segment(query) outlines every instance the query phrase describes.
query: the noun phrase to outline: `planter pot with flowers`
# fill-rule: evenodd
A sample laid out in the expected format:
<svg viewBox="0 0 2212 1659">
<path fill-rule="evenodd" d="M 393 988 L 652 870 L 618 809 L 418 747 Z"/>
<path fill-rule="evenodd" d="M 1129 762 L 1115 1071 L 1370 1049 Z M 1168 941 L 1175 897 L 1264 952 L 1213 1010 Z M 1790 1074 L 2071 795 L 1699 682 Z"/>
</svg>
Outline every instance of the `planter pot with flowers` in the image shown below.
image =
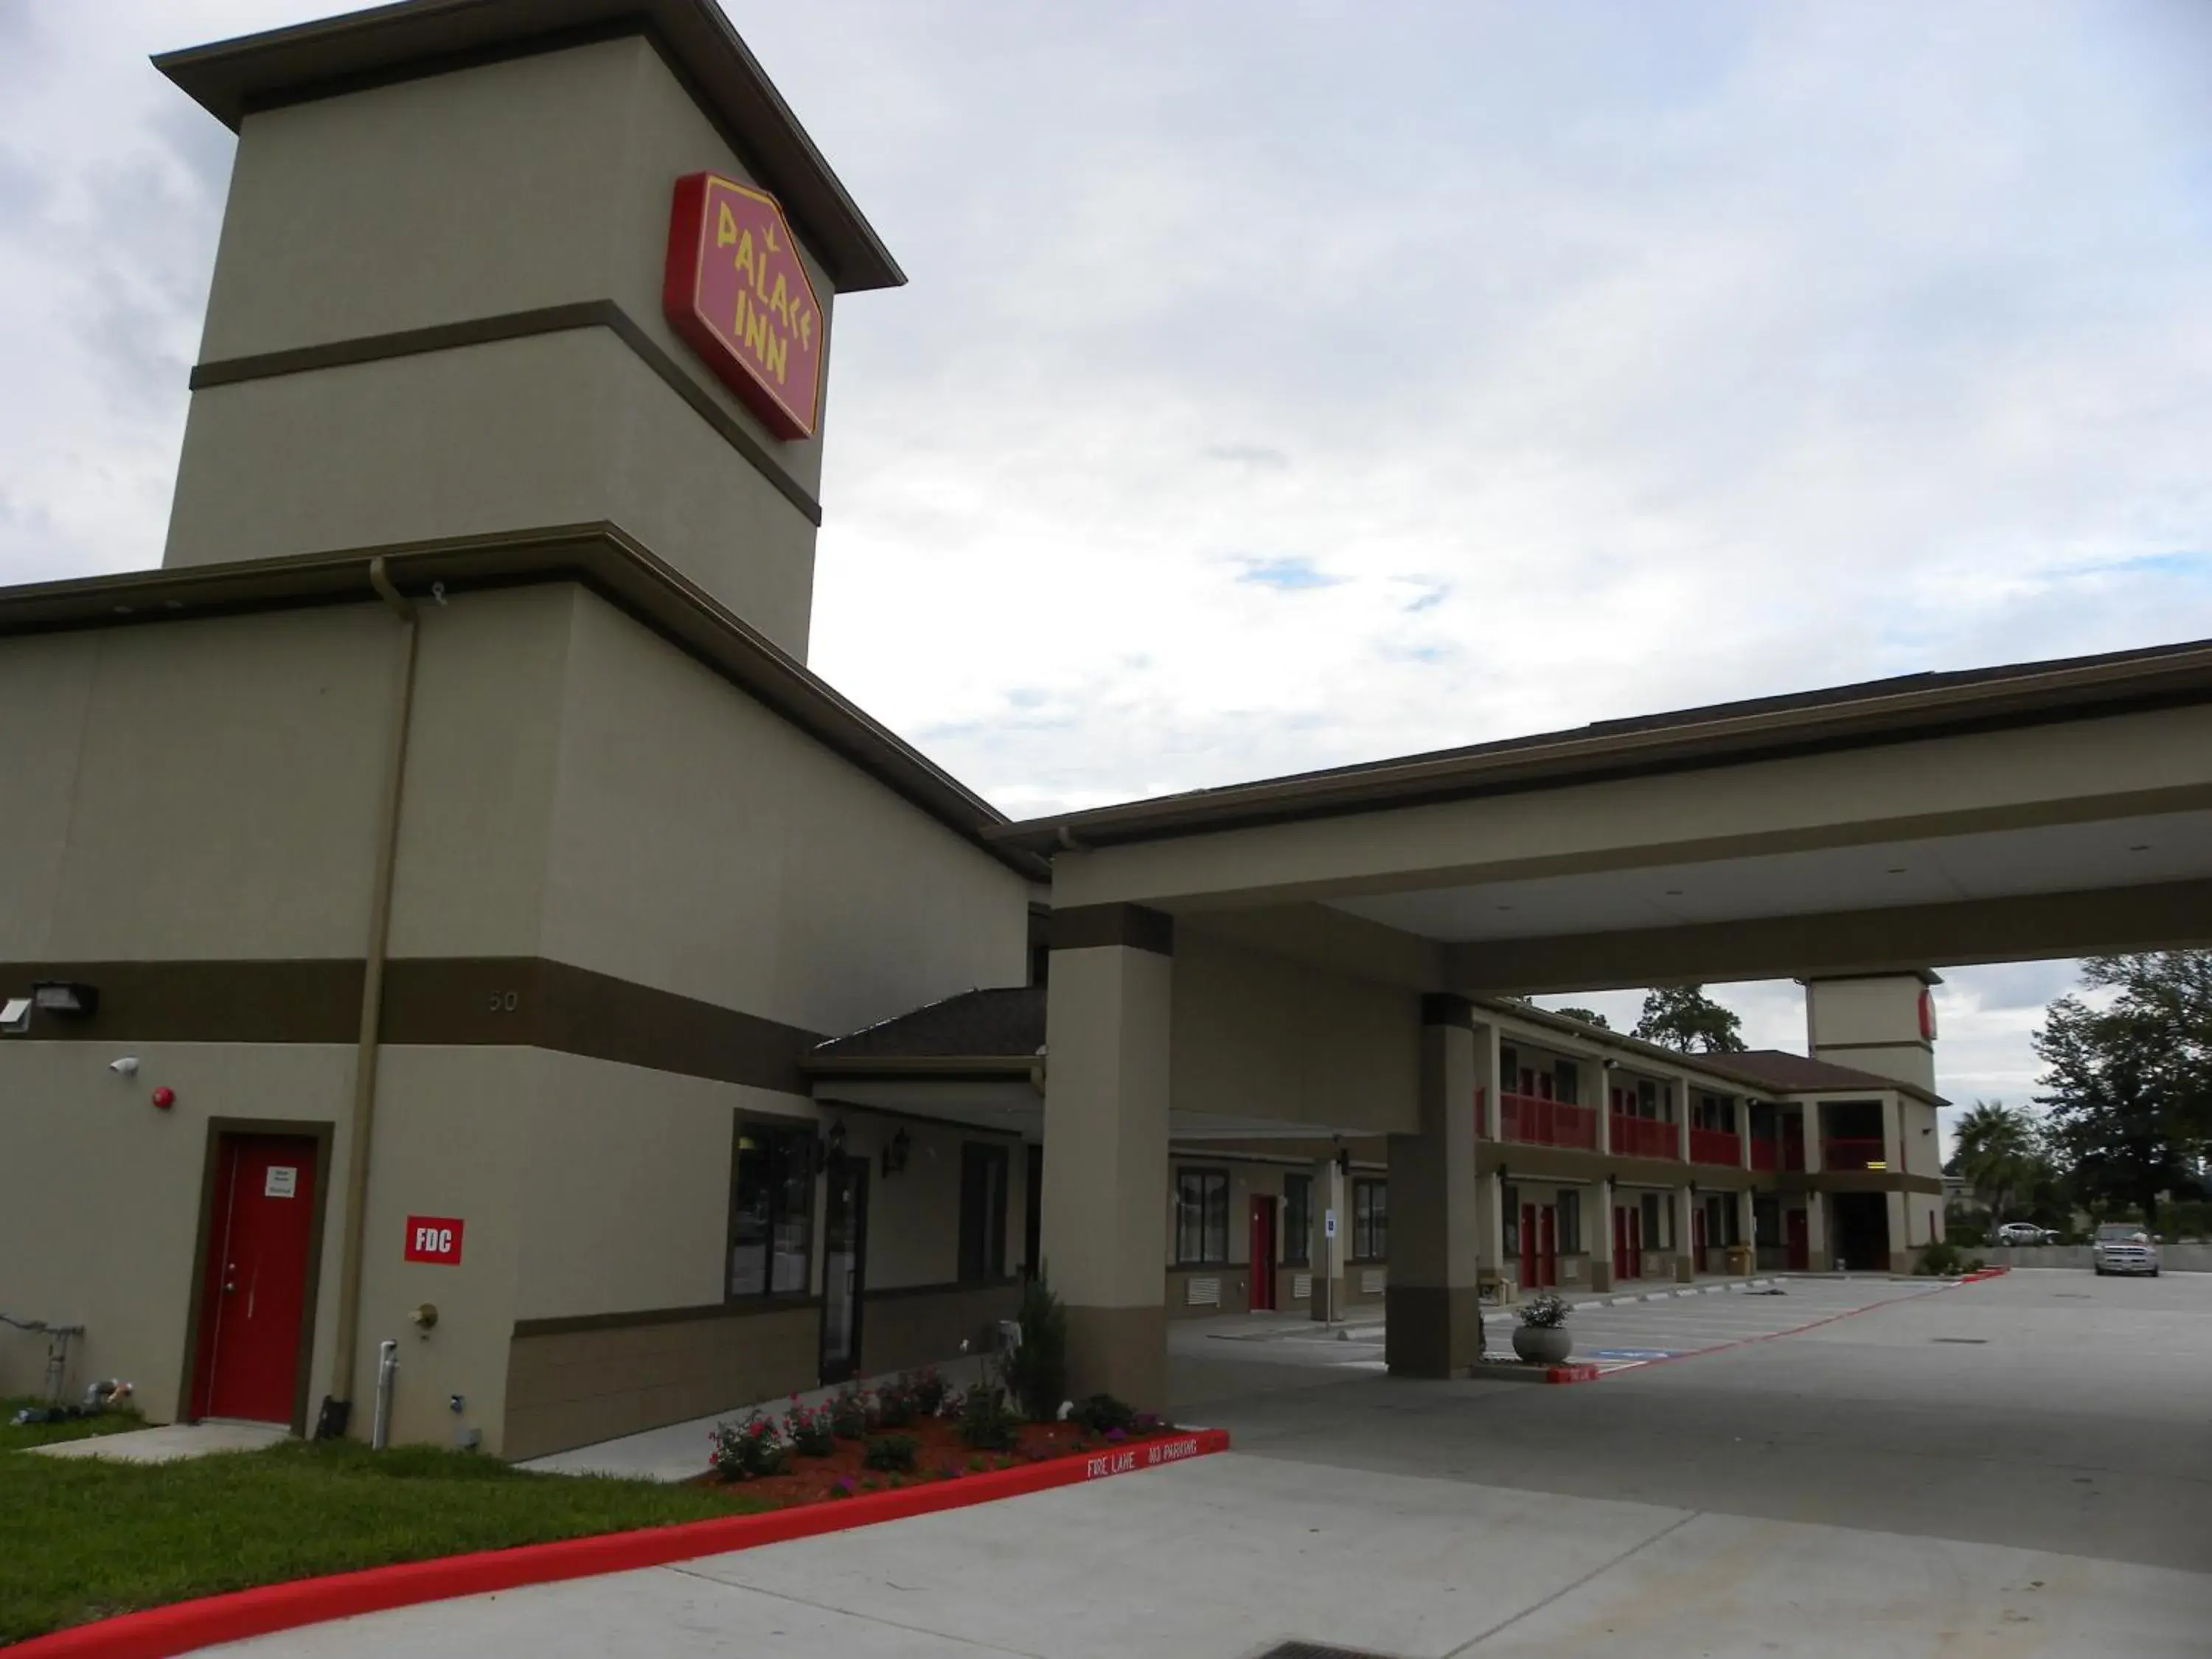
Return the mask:
<svg viewBox="0 0 2212 1659">
<path fill-rule="evenodd" d="M 1514 1350 L 1522 1361 L 1535 1364 L 1555 1364 L 1565 1362 L 1571 1353 L 1572 1340 L 1565 1324 L 1572 1306 L 1557 1294 L 1541 1291 L 1528 1299 L 1520 1310 L 1520 1322 L 1511 1336 Z"/>
</svg>

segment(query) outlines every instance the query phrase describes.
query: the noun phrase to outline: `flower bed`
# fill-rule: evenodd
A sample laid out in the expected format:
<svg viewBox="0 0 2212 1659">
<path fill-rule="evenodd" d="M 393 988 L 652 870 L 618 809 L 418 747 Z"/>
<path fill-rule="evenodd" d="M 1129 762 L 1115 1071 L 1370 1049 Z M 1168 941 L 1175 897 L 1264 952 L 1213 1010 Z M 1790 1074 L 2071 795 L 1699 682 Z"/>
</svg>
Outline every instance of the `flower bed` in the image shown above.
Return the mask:
<svg viewBox="0 0 2212 1659">
<path fill-rule="evenodd" d="M 866 1441 L 839 1440 L 826 1457 L 793 1453 L 781 1473 L 731 1483 L 734 1489 L 779 1508 L 847 1498 L 872 1492 L 894 1490 L 1039 1462 L 1070 1455 L 1104 1453 L 1130 1442 L 1128 1434 L 1100 1436 L 1073 1422 L 1023 1425 L 1016 1432 L 1016 1449 L 1006 1452 L 973 1451 L 961 1441 L 956 1419 L 927 1417 L 891 1431 L 916 1442 L 915 1468 L 910 1474 L 872 1469 L 866 1467 Z M 696 1478 L 695 1485 L 721 1486 L 724 1478 L 710 1470 Z"/>
</svg>

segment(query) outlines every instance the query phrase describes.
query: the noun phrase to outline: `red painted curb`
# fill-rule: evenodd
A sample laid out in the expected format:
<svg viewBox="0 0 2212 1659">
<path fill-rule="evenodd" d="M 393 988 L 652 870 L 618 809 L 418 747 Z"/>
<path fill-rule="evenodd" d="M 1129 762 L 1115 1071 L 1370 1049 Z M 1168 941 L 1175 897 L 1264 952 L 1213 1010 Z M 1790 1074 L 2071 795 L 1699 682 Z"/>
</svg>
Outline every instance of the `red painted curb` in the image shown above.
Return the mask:
<svg viewBox="0 0 2212 1659">
<path fill-rule="evenodd" d="M 1598 1366 L 1589 1363 L 1569 1363 L 1551 1366 L 1544 1380 L 1550 1384 L 1568 1384 L 1597 1380 L 1602 1374 Z"/>
<path fill-rule="evenodd" d="M 189 1601 L 81 1625 L 26 1641 L 9 1649 L 10 1659 L 155 1659 L 315 1623 L 423 1602 L 646 1567 L 825 1534 L 1122 1474 L 1228 1449 L 1226 1431 L 1201 1430 L 1136 1441 L 1105 1452 L 1066 1455 L 1033 1464 L 800 1507 L 448 1557 L 306 1579 Z"/>
</svg>

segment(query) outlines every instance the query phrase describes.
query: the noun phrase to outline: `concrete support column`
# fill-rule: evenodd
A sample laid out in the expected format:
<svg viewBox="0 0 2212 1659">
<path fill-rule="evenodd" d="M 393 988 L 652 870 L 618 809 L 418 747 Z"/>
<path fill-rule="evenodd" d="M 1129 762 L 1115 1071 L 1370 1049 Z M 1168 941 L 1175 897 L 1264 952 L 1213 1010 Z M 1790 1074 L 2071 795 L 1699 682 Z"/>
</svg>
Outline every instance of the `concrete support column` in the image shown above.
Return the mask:
<svg viewBox="0 0 2212 1659">
<path fill-rule="evenodd" d="M 1736 1194 L 1739 1238 L 1741 1244 L 1752 1251 L 1751 1259 L 1753 1269 L 1757 1269 L 1757 1248 L 1755 1194 L 1753 1189 L 1747 1188 Z"/>
<path fill-rule="evenodd" d="M 1905 1195 L 1901 1190 L 1885 1193 L 1889 1251 L 1887 1267 L 1893 1273 L 1910 1273 L 1911 1269 L 1916 1251 L 1910 1231 L 1909 1212 Z"/>
<path fill-rule="evenodd" d="M 1349 1225 L 1346 1183 L 1342 1168 L 1334 1156 L 1316 1161 L 1312 1169 L 1311 1233 L 1309 1259 L 1313 1265 L 1314 1285 L 1309 1302 L 1310 1318 L 1324 1322 L 1342 1317 L 1345 1301 L 1345 1259 Z M 1334 1218 L 1335 1235 L 1329 1236 L 1330 1218 Z"/>
<path fill-rule="evenodd" d="M 1600 1060 L 1597 1065 L 1596 1110 L 1596 1150 L 1602 1155 L 1609 1155 L 1613 1151 L 1611 1143 L 1612 1093 L 1615 1086 L 1614 1072 L 1609 1061 Z"/>
<path fill-rule="evenodd" d="M 1674 1260 L 1676 1281 L 1686 1284 L 1692 1281 L 1698 1267 L 1694 1252 L 1696 1194 L 1691 1187 L 1685 1186 L 1674 1189 L 1671 1197 L 1674 1218 Z"/>
<path fill-rule="evenodd" d="M 1431 994 L 1421 1000 L 1419 1126 L 1417 1133 L 1389 1136 L 1390 1266 L 1386 1293 L 1386 1360 L 1393 1375 L 1441 1377 L 1463 1374 L 1481 1358 L 1474 1118 L 1467 1107 L 1474 1086 L 1476 1042 L 1470 1003 L 1458 997 Z"/>
<path fill-rule="evenodd" d="M 1504 1176 L 1494 1168 L 1480 1173 L 1476 1184 L 1478 1284 L 1481 1274 L 1494 1275 L 1498 1282 L 1501 1303 L 1510 1298 L 1516 1278 L 1504 1255 Z"/>
<path fill-rule="evenodd" d="M 1686 1079 L 1676 1085 L 1674 1094 L 1677 1107 L 1676 1116 L 1677 1159 L 1686 1163 L 1690 1157 L 1689 1127 L 1691 1115 L 1692 1086 Z"/>
<path fill-rule="evenodd" d="M 1482 1139 L 1494 1146 L 1500 1139 L 1502 1107 L 1500 1095 L 1505 1085 L 1502 1065 L 1502 1036 L 1498 1027 L 1491 1024 L 1476 1029 L 1474 1048 L 1479 1105 L 1481 1116 L 1480 1133 Z"/>
<path fill-rule="evenodd" d="M 1822 1134 L 1824 1127 L 1821 1105 L 1818 1103 L 1808 1101 L 1802 1107 L 1805 1172 L 1809 1175 L 1820 1173 L 1824 1168 Z"/>
<path fill-rule="evenodd" d="M 1589 1212 L 1584 1216 L 1585 1243 L 1589 1255 L 1591 1290 L 1602 1292 L 1614 1289 L 1613 1238 L 1613 1183 L 1609 1176 L 1598 1181 L 1591 1189 Z"/>
<path fill-rule="evenodd" d="M 1881 1103 L 1883 1155 L 1887 1169 L 1892 1172 L 1902 1172 L 1905 1169 L 1901 1118 L 1901 1103 L 1899 1096 L 1886 1096 Z M 1893 1248 L 1896 1236 L 1893 1231 Z"/>
<path fill-rule="evenodd" d="M 1806 1196 L 1808 1271 L 1826 1272 L 1832 1270 L 1833 1263 L 1829 1244 L 1826 1208 L 1822 1193 L 1810 1192 Z"/>
<path fill-rule="evenodd" d="M 1166 1389 L 1164 1298 L 1167 1237 L 1162 1212 L 1169 1194 L 1169 1097 L 1172 924 L 1168 916 L 1134 906 L 1107 905 L 1055 913 L 1048 1006 L 1042 1249 L 1043 1271 L 1066 1308 L 1071 1397 L 1106 1391 L 1144 1410 L 1164 1410 Z"/>
</svg>

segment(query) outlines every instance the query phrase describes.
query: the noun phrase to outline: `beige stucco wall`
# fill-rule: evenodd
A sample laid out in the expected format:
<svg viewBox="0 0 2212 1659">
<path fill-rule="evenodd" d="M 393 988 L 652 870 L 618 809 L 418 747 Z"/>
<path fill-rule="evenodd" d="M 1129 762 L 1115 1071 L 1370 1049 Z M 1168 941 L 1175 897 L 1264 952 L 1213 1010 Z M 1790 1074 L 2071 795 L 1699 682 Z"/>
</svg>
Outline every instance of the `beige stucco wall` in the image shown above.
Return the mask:
<svg viewBox="0 0 2212 1659">
<path fill-rule="evenodd" d="M 106 1069 L 118 1052 L 100 1044 L 0 1040 L 0 1166 L 9 1172 L 9 1200 L 0 1206 L 0 1309 L 20 1318 L 84 1325 L 85 1335 L 70 1350 L 70 1398 L 93 1379 L 116 1376 L 133 1382 L 138 1404 L 152 1421 L 170 1421 L 178 1410 L 188 1321 L 199 1289 L 191 1280 L 210 1118 L 329 1122 L 333 1127 L 331 1187 L 343 1182 L 354 1054 L 350 1046 L 140 1043 L 130 1045 L 142 1068 L 127 1079 Z M 0 1327 L 0 1395 L 38 1394 L 44 1388 L 44 1339 Z M 310 1404 L 322 1391 L 334 1324 L 337 1252 L 326 1244 L 319 1277 Z M 165 1112 L 149 1103 L 155 1086 L 173 1088 L 176 1104 Z"/>
<path fill-rule="evenodd" d="M 1178 936 L 1174 965 L 1170 1088 L 1175 1111 L 1291 1121 L 1363 1133 L 1412 1133 L 1418 1125 L 1419 1003 L 1414 994 L 1392 987 L 1346 977 L 1184 928 Z"/>
<path fill-rule="evenodd" d="M 380 765 L 390 712 L 395 640 L 388 612 L 369 606 L 102 630 L 7 641 L 0 650 L 0 766 L 7 805 L 0 813 L 0 961 L 250 958 L 359 955 L 366 926 Z"/>
<path fill-rule="evenodd" d="M 809 495 L 820 489 L 821 439 L 775 441 L 677 337 L 660 314 L 659 291 L 673 181 L 695 170 L 750 176 L 646 40 L 631 37 L 251 114 L 242 125 L 202 345 L 202 361 L 218 362 L 569 304 L 612 301 Z M 598 519 L 618 522 L 798 655 L 806 651 L 813 527 L 606 329 L 592 329 L 201 390 L 192 401 L 166 560 L 195 563 Z M 823 311 L 825 358 L 832 289 L 802 246 Z"/>
<path fill-rule="evenodd" d="M 630 980 L 826 1033 L 841 1033 L 963 989 L 1025 981 L 1028 887 L 1024 879 L 597 599 L 580 594 L 574 610 L 543 937 L 545 954 Z"/>
</svg>

